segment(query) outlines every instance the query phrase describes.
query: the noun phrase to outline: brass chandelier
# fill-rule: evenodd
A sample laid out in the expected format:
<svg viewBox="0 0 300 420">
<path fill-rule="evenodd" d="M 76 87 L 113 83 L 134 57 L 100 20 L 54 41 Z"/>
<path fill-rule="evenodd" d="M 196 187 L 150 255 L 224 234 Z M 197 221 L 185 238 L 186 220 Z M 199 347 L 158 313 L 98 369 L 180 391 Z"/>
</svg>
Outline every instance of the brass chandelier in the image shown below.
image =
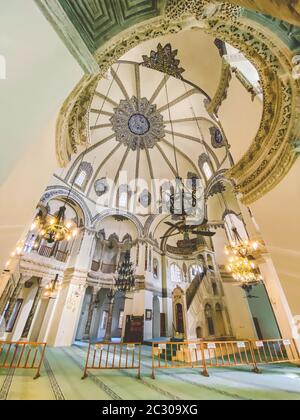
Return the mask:
<svg viewBox="0 0 300 420">
<path fill-rule="evenodd" d="M 65 218 L 66 208 L 65 204 L 59 208 L 58 213 L 54 216 L 48 214 L 43 216 L 41 210 L 37 215 L 33 224 L 32 229 L 37 228 L 40 236 L 44 239 L 50 244 L 52 244 L 56 242 L 60 242 L 65 240 L 69 241 L 77 235 L 77 227 L 72 227 L 72 222 L 66 222 Z"/>
<path fill-rule="evenodd" d="M 261 274 L 255 261 L 253 254 L 259 251 L 260 245 L 258 241 L 243 240 L 239 234 L 237 228 L 233 228 L 232 230 L 234 238 L 229 245 L 225 247 L 225 252 L 229 257 L 229 264 L 227 265 L 227 269 L 234 279 L 244 285 L 255 284 L 260 283 L 263 279 Z"/>
</svg>

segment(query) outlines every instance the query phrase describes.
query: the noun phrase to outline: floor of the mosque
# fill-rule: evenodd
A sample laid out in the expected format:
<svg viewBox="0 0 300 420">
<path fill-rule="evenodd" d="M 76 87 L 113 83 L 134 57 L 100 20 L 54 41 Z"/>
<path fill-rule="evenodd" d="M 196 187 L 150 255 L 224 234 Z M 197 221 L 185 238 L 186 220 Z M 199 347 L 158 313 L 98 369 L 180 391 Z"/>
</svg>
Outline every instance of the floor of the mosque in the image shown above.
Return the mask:
<svg viewBox="0 0 300 420">
<path fill-rule="evenodd" d="M 263 372 L 260 376 L 250 372 L 249 368 L 221 369 L 210 369 L 210 378 L 201 377 L 199 370 L 185 369 L 160 370 L 156 372 L 156 380 L 151 379 L 151 347 L 144 346 L 142 350 L 142 380 L 137 379 L 136 371 L 93 371 L 85 381 L 81 380 L 86 354 L 86 347 L 76 345 L 70 348 L 48 348 L 41 373 L 41 377 L 37 380 L 33 380 L 34 373 L 30 371 L 14 370 L 0 370 L 0 400 L 300 400 L 300 368 L 292 365 L 275 365 L 263 367 Z"/>
</svg>

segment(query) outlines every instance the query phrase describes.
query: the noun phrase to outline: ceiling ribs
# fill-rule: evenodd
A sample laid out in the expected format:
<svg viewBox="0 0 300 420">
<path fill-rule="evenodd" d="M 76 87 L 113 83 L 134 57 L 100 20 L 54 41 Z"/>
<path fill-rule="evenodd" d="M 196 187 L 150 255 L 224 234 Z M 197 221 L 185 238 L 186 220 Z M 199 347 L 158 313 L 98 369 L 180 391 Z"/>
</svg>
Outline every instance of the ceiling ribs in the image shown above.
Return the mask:
<svg viewBox="0 0 300 420">
<path fill-rule="evenodd" d="M 175 147 L 176 152 L 180 155 L 186 160 L 188 161 L 196 173 L 199 177 L 199 178 L 203 178 L 202 177 L 199 170 L 195 164 L 182 150 L 175 146 Z M 171 148 L 173 148 L 174 146 L 165 139 L 163 139 L 162 142 Z"/>
<path fill-rule="evenodd" d="M 192 95 L 198 93 L 198 89 L 191 89 L 191 90 L 185 93 L 179 97 L 175 99 L 169 103 L 158 109 L 158 112 L 162 113 L 170 108 L 174 107 L 174 106 L 188 98 Z"/>
<path fill-rule="evenodd" d="M 136 95 L 137 99 L 141 99 L 141 79 L 140 68 L 139 64 L 135 64 L 135 72 L 136 90 Z"/>
<path fill-rule="evenodd" d="M 169 75 L 165 75 L 155 91 L 154 92 L 149 102 L 152 104 L 156 99 L 159 95 L 165 85 L 165 83 L 169 80 L 170 76 Z"/>
<path fill-rule="evenodd" d="M 145 148 L 146 155 L 149 169 L 150 176 L 152 181 L 152 185 L 154 197 L 154 201 L 156 204 L 157 200 L 157 194 L 155 180 L 154 173 L 151 161 L 149 149 Z"/>
<path fill-rule="evenodd" d="M 191 118 L 175 119 L 171 121 L 169 120 L 165 120 L 164 123 L 167 124 L 171 124 L 172 121 L 173 125 L 175 123 L 195 122 L 200 121 L 204 121 L 209 123 L 213 125 L 215 125 L 215 123 L 207 118 L 203 117 L 195 117 L 197 118 L 192 117 Z"/>
<path fill-rule="evenodd" d="M 101 110 L 95 109 L 94 108 L 89 112 L 100 115 L 108 116 L 110 117 L 114 115 L 113 113 Z"/>
<path fill-rule="evenodd" d="M 119 87 L 125 98 L 129 101 L 130 99 L 127 91 L 124 85 L 119 77 L 113 68 L 111 68 L 111 72 L 113 77 L 115 81 Z"/>
<path fill-rule="evenodd" d="M 102 124 L 90 127 L 90 130 L 94 130 L 106 128 L 112 128 L 112 124 L 110 123 L 106 123 L 108 124 Z"/>
<path fill-rule="evenodd" d="M 130 151 L 131 150 L 129 146 L 128 146 L 125 153 L 124 153 L 123 157 L 116 174 L 114 181 L 114 185 L 115 187 L 119 179 L 120 173 L 122 170 L 124 166 L 126 160 Z"/>
<path fill-rule="evenodd" d="M 159 144 L 156 144 L 157 149 L 158 149 L 165 161 L 168 165 L 175 177 L 177 177 L 178 174 L 177 173 L 175 169 L 167 157 L 165 153 L 162 148 L 161 148 Z"/>
<path fill-rule="evenodd" d="M 107 142 L 115 138 L 115 134 L 113 134 L 98 142 L 85 151 L 81 153 L 73 163 L 68 172 L 65 178 L 65 182 L 69 182 L 68 181 L 70 178 L 72 173 L 79 162 L 80 162 L 84 155 L 86 155 Z"/>
<path fill-rule="evenodd" d="M 196 137 L 180 133 L 176 132 L 172 133 L 171 131 L 166 130 L 165 133 L 174 136 L 189 140 L 194 141 L 198 143 L 203 145 L 204 148 L 208 150 L 213 157 L 217 168 L 219 167 L 219 163 L 218 159 L 216 155 L 210 146 L 204 141 Z M 207 153 L 207 151 L 205 150 L 204 153 Z"/>
<path fill-rule="evenodd" d="M 107 97 L 101 93 L 96 91 L 95 94 L 95 96 L 99 97 L 99 98 L 104 100 L 105 102 L 110 103 L 113 107 L 117 107 L 118 105 L 118 103 L 117 103 L 111 99 L 112 98 Z"/>
</svg>

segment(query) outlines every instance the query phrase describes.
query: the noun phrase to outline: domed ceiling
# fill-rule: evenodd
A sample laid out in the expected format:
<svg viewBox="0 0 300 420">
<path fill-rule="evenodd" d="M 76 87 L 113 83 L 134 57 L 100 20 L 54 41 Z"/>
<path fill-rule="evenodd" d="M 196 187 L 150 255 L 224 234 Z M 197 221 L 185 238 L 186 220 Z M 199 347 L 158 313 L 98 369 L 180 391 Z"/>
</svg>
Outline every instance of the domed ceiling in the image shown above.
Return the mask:
<svg viewBox="0 0 300 420">
<path fill-rule="evenodd" d="M 152 190 L 153 181 L 158 179 L 161 183 L 175 179 L 178 175 L 184 179 L 188 179 L 188 174 L 193 174 L 207 185 L 212 176 L 204 172 L 203 164 L 207 163 L 213 174 L 229 167 L 229 155 L 226 138 L 218 121 L 210 116 L 205 107 L 209 97 L 201 88 L 183 79 L 177 65 L 173 77 L 134 62 L 121 61 L 112 67 L 106 79 L 100 82 L 95 93 L 89 115 L 89 126 L 90 146 L 73 161 L 65 175 L 65 181 L 71 183 L 78 174 L 79 169 L 90 167 L 89 181 L 78 189 L 95 202 L 115 187 L 128 185 L 132 195 L 136 195 L 137 201 L 144 204 L 139 211 L 143 213 L 147 206 L 147 194 L 153 197 L 157 192 Z"/>
</svg>

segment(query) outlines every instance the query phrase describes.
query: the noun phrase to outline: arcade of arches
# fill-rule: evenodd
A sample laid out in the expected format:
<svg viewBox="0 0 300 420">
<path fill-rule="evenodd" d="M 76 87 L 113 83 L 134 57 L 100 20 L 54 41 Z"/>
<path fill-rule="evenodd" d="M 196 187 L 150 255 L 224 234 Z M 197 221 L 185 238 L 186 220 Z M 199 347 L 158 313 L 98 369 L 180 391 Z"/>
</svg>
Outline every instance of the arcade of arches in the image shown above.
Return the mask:
<svg viewBox="0 0 300 420">
<path fill-rule="evenodd" d="M 300 288 L 300 184 L 299 177 L 300 125 L 300 7 L 297 1 L 282 1 L 277 8 L 272 1 L 148 0 L 107 4 L 106 0 L 71 0 L 31 1 L 24 10 L 17 0 L 12 0 L 3 7 L 3 29 L 11 42 L 0 46 L 0 53 L 7 54 L 8 79 L 0 82 L 6 104 L 0 104 L 4 122 L 1 132 L 2 149 L 0 175 L 1 218 L 0 233 L 0 340 L 46 342 L 53 350 L 105 340 L 142 342 L 149 345 L 154 340 L 258 340 L 293 338 L 299 350 Z M 237 238 L 252 241 L 260 248 L 254 252 L 256 281 L 246 283 L 233 277 L 229 270 L 226 249 Z M 129 254 L 135 282 L 128 288 L 117 287 L 117 280 Z M 57 220 L 63 224 L 66 234 L 61 238 L 47 235 Z M 23 74 L 19 75 L 24 56 L 19 54 L 21 38 L 28 59 Z M 34 36 L 34 28 L 39 28 L 41 37 Z M 11 44 L 18 45 L 13 54 Z"/>
</svg>

